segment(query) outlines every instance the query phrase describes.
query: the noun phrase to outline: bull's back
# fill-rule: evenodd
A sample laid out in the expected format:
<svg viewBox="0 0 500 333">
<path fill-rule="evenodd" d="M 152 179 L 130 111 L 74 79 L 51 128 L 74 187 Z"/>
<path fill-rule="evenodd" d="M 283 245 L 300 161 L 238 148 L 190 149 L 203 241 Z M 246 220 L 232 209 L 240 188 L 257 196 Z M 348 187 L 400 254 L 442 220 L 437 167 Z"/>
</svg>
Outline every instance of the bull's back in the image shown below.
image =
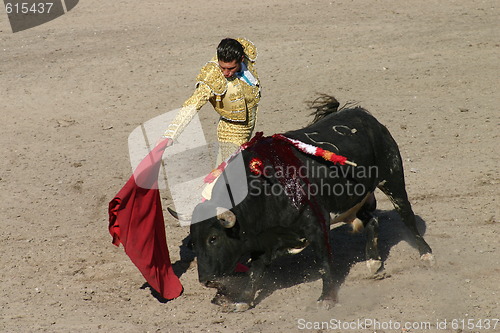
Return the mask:
<svg viewBox="0 0 500 333">
<path fill-rule="evenodd" d="M 381 156 L 391 156 L 397 153 L 397 145 L 388 131 L 375 117 L 365 110 L 361 108 L 355 108 L 353 109 L 344 109 L 340 111 L 331 113 L 318 121 L 302 129 L 287 132 L 285 135 L 301 141 L 333 152 L 346 157 L 359 165 L 377 165 Z"/>
</svg>

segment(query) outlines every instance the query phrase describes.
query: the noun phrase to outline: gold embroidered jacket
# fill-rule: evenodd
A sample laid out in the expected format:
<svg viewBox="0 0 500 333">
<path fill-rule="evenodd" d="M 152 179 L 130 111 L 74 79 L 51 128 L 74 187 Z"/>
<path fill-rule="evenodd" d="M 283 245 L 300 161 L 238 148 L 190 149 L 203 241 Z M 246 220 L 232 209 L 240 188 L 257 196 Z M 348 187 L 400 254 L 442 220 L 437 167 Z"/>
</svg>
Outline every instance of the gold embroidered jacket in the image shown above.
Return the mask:
<svg viewBox="0 0 500 333">
<path fill-rule="evenodd" d="M 218 140 L 224 142 L 233 142 L 238 145 L 248 140 L 254 127 L 257 109 L 260 98 L 260 83 L 255 67 L 255 61 L 257 57 L 256 45 L 245 39 L 239 37 L 238 41 L 242 44 L 245 54 L 244 64 L 256 80 L 256 85 L 251 85 L 236 77 L 226 79 L 221 70 L 216 56 L 204 65 L 196 79 L 196 89 L 190 98 L 185 101 L 182 108 L 164 133 L 164 137 L 176 138 L 188 124 L 199 109 L 209 101 L 221 117 L 221 122 L 218 127 Z"/>
</svg>

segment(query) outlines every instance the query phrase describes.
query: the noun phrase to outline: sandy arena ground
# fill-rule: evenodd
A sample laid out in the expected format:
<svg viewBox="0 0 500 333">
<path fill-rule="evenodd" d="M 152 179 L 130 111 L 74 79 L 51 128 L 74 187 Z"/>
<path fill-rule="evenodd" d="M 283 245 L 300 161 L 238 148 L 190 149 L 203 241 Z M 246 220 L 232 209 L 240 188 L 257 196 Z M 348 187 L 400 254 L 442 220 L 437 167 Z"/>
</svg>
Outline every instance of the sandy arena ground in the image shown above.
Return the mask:
<svg viewBox="0 0 500 333">
<path fill-rule="evenodd" d="M 500 292 L 499 129 L 500 5 L 497 0 L 362 1 L 358 0 L 225 2 L 221 1 L 106 1 L 86 0 L 58 19 L 34 28 L 13 34 L 4 11 L 0 9 L 0 55 L 1 145 L 0 328 L 4 332 L 362 332 L 500 332 Z M 371 280 L 362 259 L 363 236 L 350 236 L 342 228 L 332 231 L 333 247 L 339 268 L 345 276 L 338 305 L 329 311 L 316 309 L 315 302 L 321 291 L 321 281 L 309 255 L 279 261 L 268 274 L 268 288 L 259 296 L 257 307 L 243 313 L 225 313 L 210 301 L 215 292 L 198 284 L 196 267 L 187 269 L 180 278 L 186 290 L 180 298 L 161 304 L 143 285 L 145 281 L 121 248 L 113 246 L 107 228 L 107 206 L 131 174 L 127 142 L 128 134 L 143 122 L 178 107 L 191 94 L 198 69 L 211 58 L 221 37 L 249 37 L 259 48 L 258 68 L 264 91 L 256 130 L 268 135 L 302 127 L 311 120 L 305 104 L 319 93 L 333 94 L 342 103 L 354 101 L 371 111 L 393 133 L 405 162 L 407 190 L 425 236 L 434 251 L 438 264 L 431 269 L 420 263 L 417 251 L 405 241 L 404 227 L 386 197 L 378 193 L 382 251 L 390 278 Z M 180 260 L 180 247 L 189 230 L 166 215 L 166 230 L 172 263 Z M 210 140 L 214 138 L 215 113 L 209 104 L 199 112 Z M 339 328 L 338 322 L 352 324 L 351 329 Z M 320 327 L 323 321 L 332 325 Z"/>
</svg>

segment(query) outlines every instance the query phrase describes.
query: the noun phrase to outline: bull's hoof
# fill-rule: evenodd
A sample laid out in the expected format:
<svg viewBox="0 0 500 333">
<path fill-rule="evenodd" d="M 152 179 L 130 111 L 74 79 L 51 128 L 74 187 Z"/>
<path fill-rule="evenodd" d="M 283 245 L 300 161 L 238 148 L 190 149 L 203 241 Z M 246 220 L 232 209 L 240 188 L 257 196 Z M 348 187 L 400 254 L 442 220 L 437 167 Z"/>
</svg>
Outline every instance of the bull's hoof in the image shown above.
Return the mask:
<svg viewBox="0 0 500 333">
<path fill-rule="evenodd" d="M 381 280 L 392 277 L 391 276 L 391 275 L 385 272 L 385 270 L 382 270 L 381 272 L 374 274 L 371 277 L 371 279 L 376 280 Z"/>
<path fill-rule="evenodd" d="M 234 303 L 228 304 L 222 307 L 222 311 L 225 312 L 242 312 L 246 311 L 252 307 L 250 304 L 242 302 L 237 302 L 239 303 Z"/>
<path fill-rule="evenodd" d="M 373 276 L 381 274 L 384 270 L 384 266 L 382 261 L 380 260 L 370 259 L 366 261 L 366 264 L 368 268 L 371 275 Z"/>
<path fill-rule="evenodd" d="M 330 299 L 319 299 L 316 304 L 317 308 L 323 310 L 329 310 L 336 306 L 337 302 L 336 300 Z"/>
<path fill-rule="evenodd" d="M 231 303 L 230 299 L 227 296 L 220 293 L 217 293 L 211 301 L 211 303 L 215 304 L 216 305 L 223 306 L 228 303 Z"/>
<path fill-rule="evenodd" d="M 436 262 L 434 255 L 431 253 L 426 253 L 422 255 L 421 254 L 420 260 L 425 263 L 432 267 L 433 266 L 437 263 Z"/>
<path fill-rule="evenodd" d="M 251 304 L 243 302 L 236 302 L 232 300 L 227 296 L 221 293 L 217 293 L 211 302 L 222 307 L 222 311 L 225 312 L 242 312 L 247 310 L 251 308 L 252 306 Z"/>
</svg>

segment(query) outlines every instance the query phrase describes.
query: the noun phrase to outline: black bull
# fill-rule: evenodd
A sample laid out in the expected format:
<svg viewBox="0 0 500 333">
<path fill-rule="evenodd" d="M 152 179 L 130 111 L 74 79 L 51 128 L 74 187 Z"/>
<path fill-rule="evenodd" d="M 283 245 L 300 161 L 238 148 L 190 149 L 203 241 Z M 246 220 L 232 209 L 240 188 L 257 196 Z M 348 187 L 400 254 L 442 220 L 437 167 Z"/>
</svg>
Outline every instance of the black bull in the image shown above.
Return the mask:
<svg viewBox="0 0 500 333">
<path fill-rule="evenodd" d="M 194 209 L 190 233 L 196 254 L 200 282 L 209 287 L 215 287 L 220 291 L 214 301 L 235 311 L 244 310 L 252 306 L 264 269 L 277 255 L 298 253 L 308 245 L 312 246 L 322 268 L 323 291 L 318 301 L 327 307 L 336 302 L 339 283 L 334 280 L 330 245 L 328 239 L 330 224 L 339 222 L 352 223 L 354 229 L 364 226 L 367 233 L 366 257 L 373 273 L 379 273 L 384 269 L 377 247 L 378 220 L 370 214 L 375 208 L 373 193 L 376 187 L 388 196 L 413 236 L 422 259 L 432 262 L 432 251 L 417 229 L 414 215 L 405 188 L 402 160 L 396 143 L 387 129 L 365 110 L 358 107 L 337 111 L 338 103 L 333 99 L 320 108 L 314 123 L 302 129 L 288 132 L 284 136 L 345 156 L 357 166 L 335 164 L 322 158 L 305 153 L 286 143 L 268 138 L 260 138 L 240 153 L 246 173 L 241 178 L 248 184 L 248 194 L 238 202 L 234 202 L 235 188 L 226 176 L 242 166 L 229 162 L 224 175 L 218 178 L 213 189 L 211 199 L 200 204 Z M 247 273 L 248 283 L 236 293 L 226 294 L 226 285 L 241 258 L 250 258 L 250 269 Z"/>
</svg>

